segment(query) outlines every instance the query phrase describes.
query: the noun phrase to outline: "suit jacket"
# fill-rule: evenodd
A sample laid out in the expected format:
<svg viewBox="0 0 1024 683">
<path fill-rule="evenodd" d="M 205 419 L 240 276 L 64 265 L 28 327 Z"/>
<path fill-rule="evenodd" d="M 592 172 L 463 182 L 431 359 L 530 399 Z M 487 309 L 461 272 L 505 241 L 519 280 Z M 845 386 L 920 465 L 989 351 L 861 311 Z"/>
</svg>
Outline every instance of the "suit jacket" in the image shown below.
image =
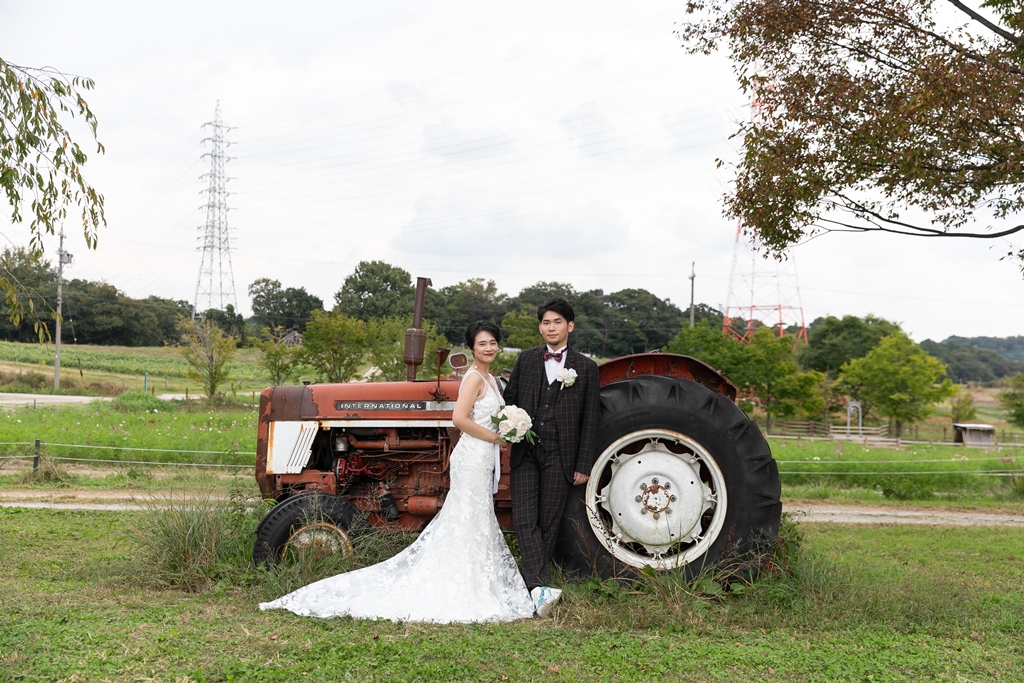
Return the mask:
<svg viewBox="0 0 1024 683">
<path fill-rule="evenodd" d="M 559 389 L 555 410 L 556 425 L 559 436 L 559 457 L 565 477 L 571 482 L 576 471 L 589 475 L 595 458 L 599 405 L 599 372 L 596 363 L 567 346 L 566 369 L 575 369 L 578 375 L 573 385 Z M 517 360 L 503 395 L 506 403 L 515 405 L 525 410 L 532 418 L 536 417 L 542 384 L 547 382 L 542 353 L 546 346 L 524 350 Z M 525 441 L 512 445 L 510 466 L 517 467 L 530 445 Z"/>
</svg>

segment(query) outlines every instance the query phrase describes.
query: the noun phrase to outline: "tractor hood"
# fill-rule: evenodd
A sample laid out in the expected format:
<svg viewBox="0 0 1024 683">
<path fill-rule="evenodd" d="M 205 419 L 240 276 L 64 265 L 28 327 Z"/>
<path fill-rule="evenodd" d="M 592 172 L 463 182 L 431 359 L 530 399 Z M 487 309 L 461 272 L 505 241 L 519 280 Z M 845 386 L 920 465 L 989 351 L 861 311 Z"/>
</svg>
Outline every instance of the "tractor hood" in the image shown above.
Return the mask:
<svg viewBox="0 0 1024 683">
<path fill-rule="evenodd" d="M 450 420 L 460 383 L 456 380 L 420 382 L 375 382 L 272 387 L 264 391 L 262 417 L 271 421 L 336 420 Z"/>
</svg>

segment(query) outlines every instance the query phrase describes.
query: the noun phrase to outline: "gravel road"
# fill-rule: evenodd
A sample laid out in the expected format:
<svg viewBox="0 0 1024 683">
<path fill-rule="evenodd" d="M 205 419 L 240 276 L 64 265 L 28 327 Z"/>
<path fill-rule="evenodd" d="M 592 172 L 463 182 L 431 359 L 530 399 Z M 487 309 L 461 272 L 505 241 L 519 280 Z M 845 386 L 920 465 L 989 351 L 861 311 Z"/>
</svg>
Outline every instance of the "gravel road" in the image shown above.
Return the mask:
<svg viewBox="0 0 1024 683">
<path fill-rule="evenodd" d="M 816 523 L 960 526 L 1004 526 L 1024 528 L 1024 515 L 999 512 L 929 508 L 909 509 L 859 506 L 806 504 L 802 502 L 783 508 L 802 522 Z M 14 507 L 71 510 L 93 510 L 116 511 L 152 509 L 166 503 L 167 495 L 148 495 L 109 491 L 92 491 L 84 489 L 54 492 L 0 490 L 0 507 Z M 180 496 L 174 496 L 175 501 L 180 500 Z"/>
</svg>

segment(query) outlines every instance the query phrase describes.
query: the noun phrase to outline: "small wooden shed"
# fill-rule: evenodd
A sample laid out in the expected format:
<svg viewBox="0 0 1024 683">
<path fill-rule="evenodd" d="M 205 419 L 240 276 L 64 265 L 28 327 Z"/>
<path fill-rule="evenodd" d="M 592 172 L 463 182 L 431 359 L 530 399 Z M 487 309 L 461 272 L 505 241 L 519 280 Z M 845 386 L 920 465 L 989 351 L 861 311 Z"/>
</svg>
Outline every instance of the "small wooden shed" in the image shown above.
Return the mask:
<svg viewBox="0 0 1024 683">
<path fill-rule="evenodd" d="M 955 431 L 954 438 L 954 443 L 962 443 L 966 446 L 987 446 L 994 445 L 994 438 L 996 429 L 993 425 L 970 423 L 954 423 L 953 426 Z"/>
</svg>

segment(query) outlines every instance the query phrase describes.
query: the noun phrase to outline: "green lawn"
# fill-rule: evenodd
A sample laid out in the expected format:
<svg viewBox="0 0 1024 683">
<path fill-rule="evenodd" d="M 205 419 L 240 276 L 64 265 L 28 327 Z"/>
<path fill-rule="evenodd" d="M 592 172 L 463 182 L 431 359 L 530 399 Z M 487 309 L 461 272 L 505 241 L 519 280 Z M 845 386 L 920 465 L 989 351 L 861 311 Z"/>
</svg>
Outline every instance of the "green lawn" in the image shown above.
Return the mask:
<svg viewBox="0 0 1024 683">
<path fill-rule="evenodd" d="M 6 540 L 0 577 L 0 681 L 215 681 L 376 680 L 585 681 L 596 680 L 747 681 L 957 681 L 1024 680 L 1024 534 L 1018 529 L 803 525 L 799 557 L 793 559 L 789 575 L 765 579 L 742 594 L 717 598 L 705 596 L 668 581 L 635 590 L 595 582 L 570 587 L 554 618 L 503 625 L 430 626 L 303 618 L 280 612 L 260 613 L 255 604 L 272 596 L 273 584 L 250 572 L 195 593 L 160 587 L 126 540 L 126 527 L 142 514 L 0 509 L 0 532 Z"/>
</svg>

